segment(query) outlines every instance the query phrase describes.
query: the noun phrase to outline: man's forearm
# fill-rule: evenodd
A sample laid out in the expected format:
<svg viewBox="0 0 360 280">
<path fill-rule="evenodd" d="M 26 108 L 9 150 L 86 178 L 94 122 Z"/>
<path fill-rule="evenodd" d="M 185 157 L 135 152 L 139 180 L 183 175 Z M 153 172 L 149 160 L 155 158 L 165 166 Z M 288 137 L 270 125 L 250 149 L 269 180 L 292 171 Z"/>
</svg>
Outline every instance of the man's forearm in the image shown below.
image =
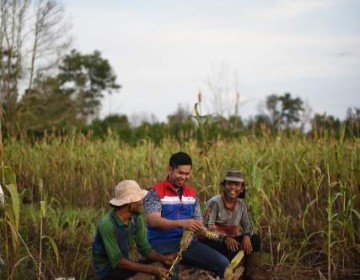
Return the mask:
<svg viewBox="0 0 360 280">
<path fill-rule="evenodd" d="M 161 254 L 156 251 L 157 250 L 151 249 L 153 250 L 150 250 L 148 254 L 144 257 L 147 257 L 145 258 L 153 261 L 158 261 L 163 263 L 165 260 L 165 259 L 164 255 Z"/>
<path fill-rule="evenodd" d="M 166 230 L 168 229 L 172 229 L 178 227 L 182 227 L 182 220 L 172 220 L 161 217 L 148 217 L 147 220 L 148 225 L 152 227 Z"/>
<path fill-rule="evenodd" d="M 129 270 L 139 272 L 143 272 L 151 274 L 154 274 L 154 270 L 153 266 L 132 261 L 125 258 L 121 258 L 118 264 L 119 267 Z"/>
</svg>

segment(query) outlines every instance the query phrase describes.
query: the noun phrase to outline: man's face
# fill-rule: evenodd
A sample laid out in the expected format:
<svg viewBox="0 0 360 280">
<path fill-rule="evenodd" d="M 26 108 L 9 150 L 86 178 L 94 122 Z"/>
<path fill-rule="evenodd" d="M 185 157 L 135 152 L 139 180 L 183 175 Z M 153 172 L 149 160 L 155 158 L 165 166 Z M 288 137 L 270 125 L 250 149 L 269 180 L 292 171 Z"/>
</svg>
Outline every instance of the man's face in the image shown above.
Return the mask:
<svg viewBox="0 0 360 280">
<path fill-rule="evenodd" d="M 173 169 L 172 167 L 169 167 L 169 178 L 171 183 L 176 187 L 183 187 L 183 186 L 189 178 L 190 177 L 191 169 L 191 165 L 179 165 L 178 167 Z"/>
<path fill-rule="evenodd" d="M 141 201 L 134 202 L 130 204 L 130 210 L 132 214 L 140 214 L 141 209 L 143 205 L 143 200 L 139 200 Z"/>
<path fill-rule="evenodd" d="M 237 198 L 244 190 L 244 186 L 242 182 L 240 182 L 226 181 L 224 187 L 224 192 L 226 197 L 231 198 Z"/>
</svg>

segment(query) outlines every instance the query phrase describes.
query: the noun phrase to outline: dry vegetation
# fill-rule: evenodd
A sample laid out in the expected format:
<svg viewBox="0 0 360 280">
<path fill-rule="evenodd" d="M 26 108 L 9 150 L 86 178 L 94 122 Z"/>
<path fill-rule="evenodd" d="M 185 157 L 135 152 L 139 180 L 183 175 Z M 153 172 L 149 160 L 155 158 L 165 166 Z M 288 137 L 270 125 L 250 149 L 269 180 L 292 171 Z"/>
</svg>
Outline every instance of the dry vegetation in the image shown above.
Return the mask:
<svg viewBox="0 0 360 280">
<path fill-rule="evenodd" d="M 244 137 L 238 139 L 208 143 L 206 149 L 195 142 L 180 144 L 170 139 L 157 146 L 146 140 L 135 147 L 122 144 L 114 136 L 102 141 L 90 140 L 83 136 L 75 135 L 62 138 L 52 137 L 33 143 L 17 140 L 4 142 L 2 181 L 7 197 L 6 207 L 1 210 L 1 259 L 0 278 L 27 279 L 52 279 L 59 276 L 73 276 L 77 279 L 92 279 L 94 275 L 91 265 L 91 243 L 97 218 L 106 210 L 112 187 L 121 179 L 135 179 L 145 188 L 164 178 L 169 155 L 181 149 L 192 155 L 194 162 L 191 184 L 196 187 L 203 202 L 218 193 L 220 178 L 227 168 L 239 168 L 246 174 L 247 190 L 246 200 L 258 231 L 263 239 L 264 260 L 279 279 L 358 279 L 360 272 L 359 258 L 360 250 L 360 139 L 338 139 L 328 136 L 308 138 L 295 133 L 290 135 L 279 134 L 275 137 L 264 135 L 260 138 Z"/>
</svg>

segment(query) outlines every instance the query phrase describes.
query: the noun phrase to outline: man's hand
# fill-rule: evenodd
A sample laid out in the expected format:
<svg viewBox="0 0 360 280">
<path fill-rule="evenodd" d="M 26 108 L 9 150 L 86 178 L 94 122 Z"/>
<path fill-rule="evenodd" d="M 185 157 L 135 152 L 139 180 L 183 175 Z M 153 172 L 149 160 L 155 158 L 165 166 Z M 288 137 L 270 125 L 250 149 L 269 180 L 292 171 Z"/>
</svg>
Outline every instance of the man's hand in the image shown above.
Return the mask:
<svg viewBox="0 0 360 280">
<path fill-rule="evenodd" d="M 203 226 L 202 222 L 200 220 L 192 219 L 187 219 L 183 220 L 178 220 L 181 222 L 181 226 L 186 229 L 192 230 L 194 232 L 201 229 Z"/>
<path fill-rule="evenodd" d="M 179 253 L 174 253 L 172 254 L 164 255 L 164 259 L 163 257 L 162 263 L 168 266 L 171 266 L 176 258 L 179 256 Z"/>
<path fill-rule="evenodd" d="M 226 237 L 224 240 L 224 242 L 228 250 L 234 252 L 238 251 L 238 248 L 239 250 L 241 244 L 233 238 L 229 237 Z"/>
<path fill-rule="evenodd" d="M 161 279 L 163 277 L 167 277 L 169 275 L 170 271 L 167 269 L 161 268 L 163 267 L 158 267 L 154 265 L 150 265 L 151 267 L 149 273 L 155 276 L 160 278 Z"/>
<path fill-rule="evenodd" d="M 247 235 L 246 234 L 243 238 L 242 243 L 243 249 L 246 255 L 247 254 L 248 254 L 252 253 L 253 249 L 252 250 L 251 238 Z"/>
</svg>

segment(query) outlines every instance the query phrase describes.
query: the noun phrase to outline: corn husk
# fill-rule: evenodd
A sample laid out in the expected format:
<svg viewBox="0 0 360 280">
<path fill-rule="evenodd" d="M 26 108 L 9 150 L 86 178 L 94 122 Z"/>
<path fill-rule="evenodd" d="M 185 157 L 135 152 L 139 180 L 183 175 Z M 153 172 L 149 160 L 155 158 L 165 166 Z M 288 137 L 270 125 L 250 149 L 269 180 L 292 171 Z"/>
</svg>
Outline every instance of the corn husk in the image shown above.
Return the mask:
<svg viewBox="0 0 360 280">
<path fill-rule="evenodd" d="M 242 267 L 240 267 L 240 264 L 242 260 L 244 257 L 244 251 L 242 250 L 240 251 L 239 251 L 231 261 L 229 265 L 226 267 L 224 275 L 224 280 L 230 280 L 237 279 L 242 275 L 243 271 Z"/>
</svg>

